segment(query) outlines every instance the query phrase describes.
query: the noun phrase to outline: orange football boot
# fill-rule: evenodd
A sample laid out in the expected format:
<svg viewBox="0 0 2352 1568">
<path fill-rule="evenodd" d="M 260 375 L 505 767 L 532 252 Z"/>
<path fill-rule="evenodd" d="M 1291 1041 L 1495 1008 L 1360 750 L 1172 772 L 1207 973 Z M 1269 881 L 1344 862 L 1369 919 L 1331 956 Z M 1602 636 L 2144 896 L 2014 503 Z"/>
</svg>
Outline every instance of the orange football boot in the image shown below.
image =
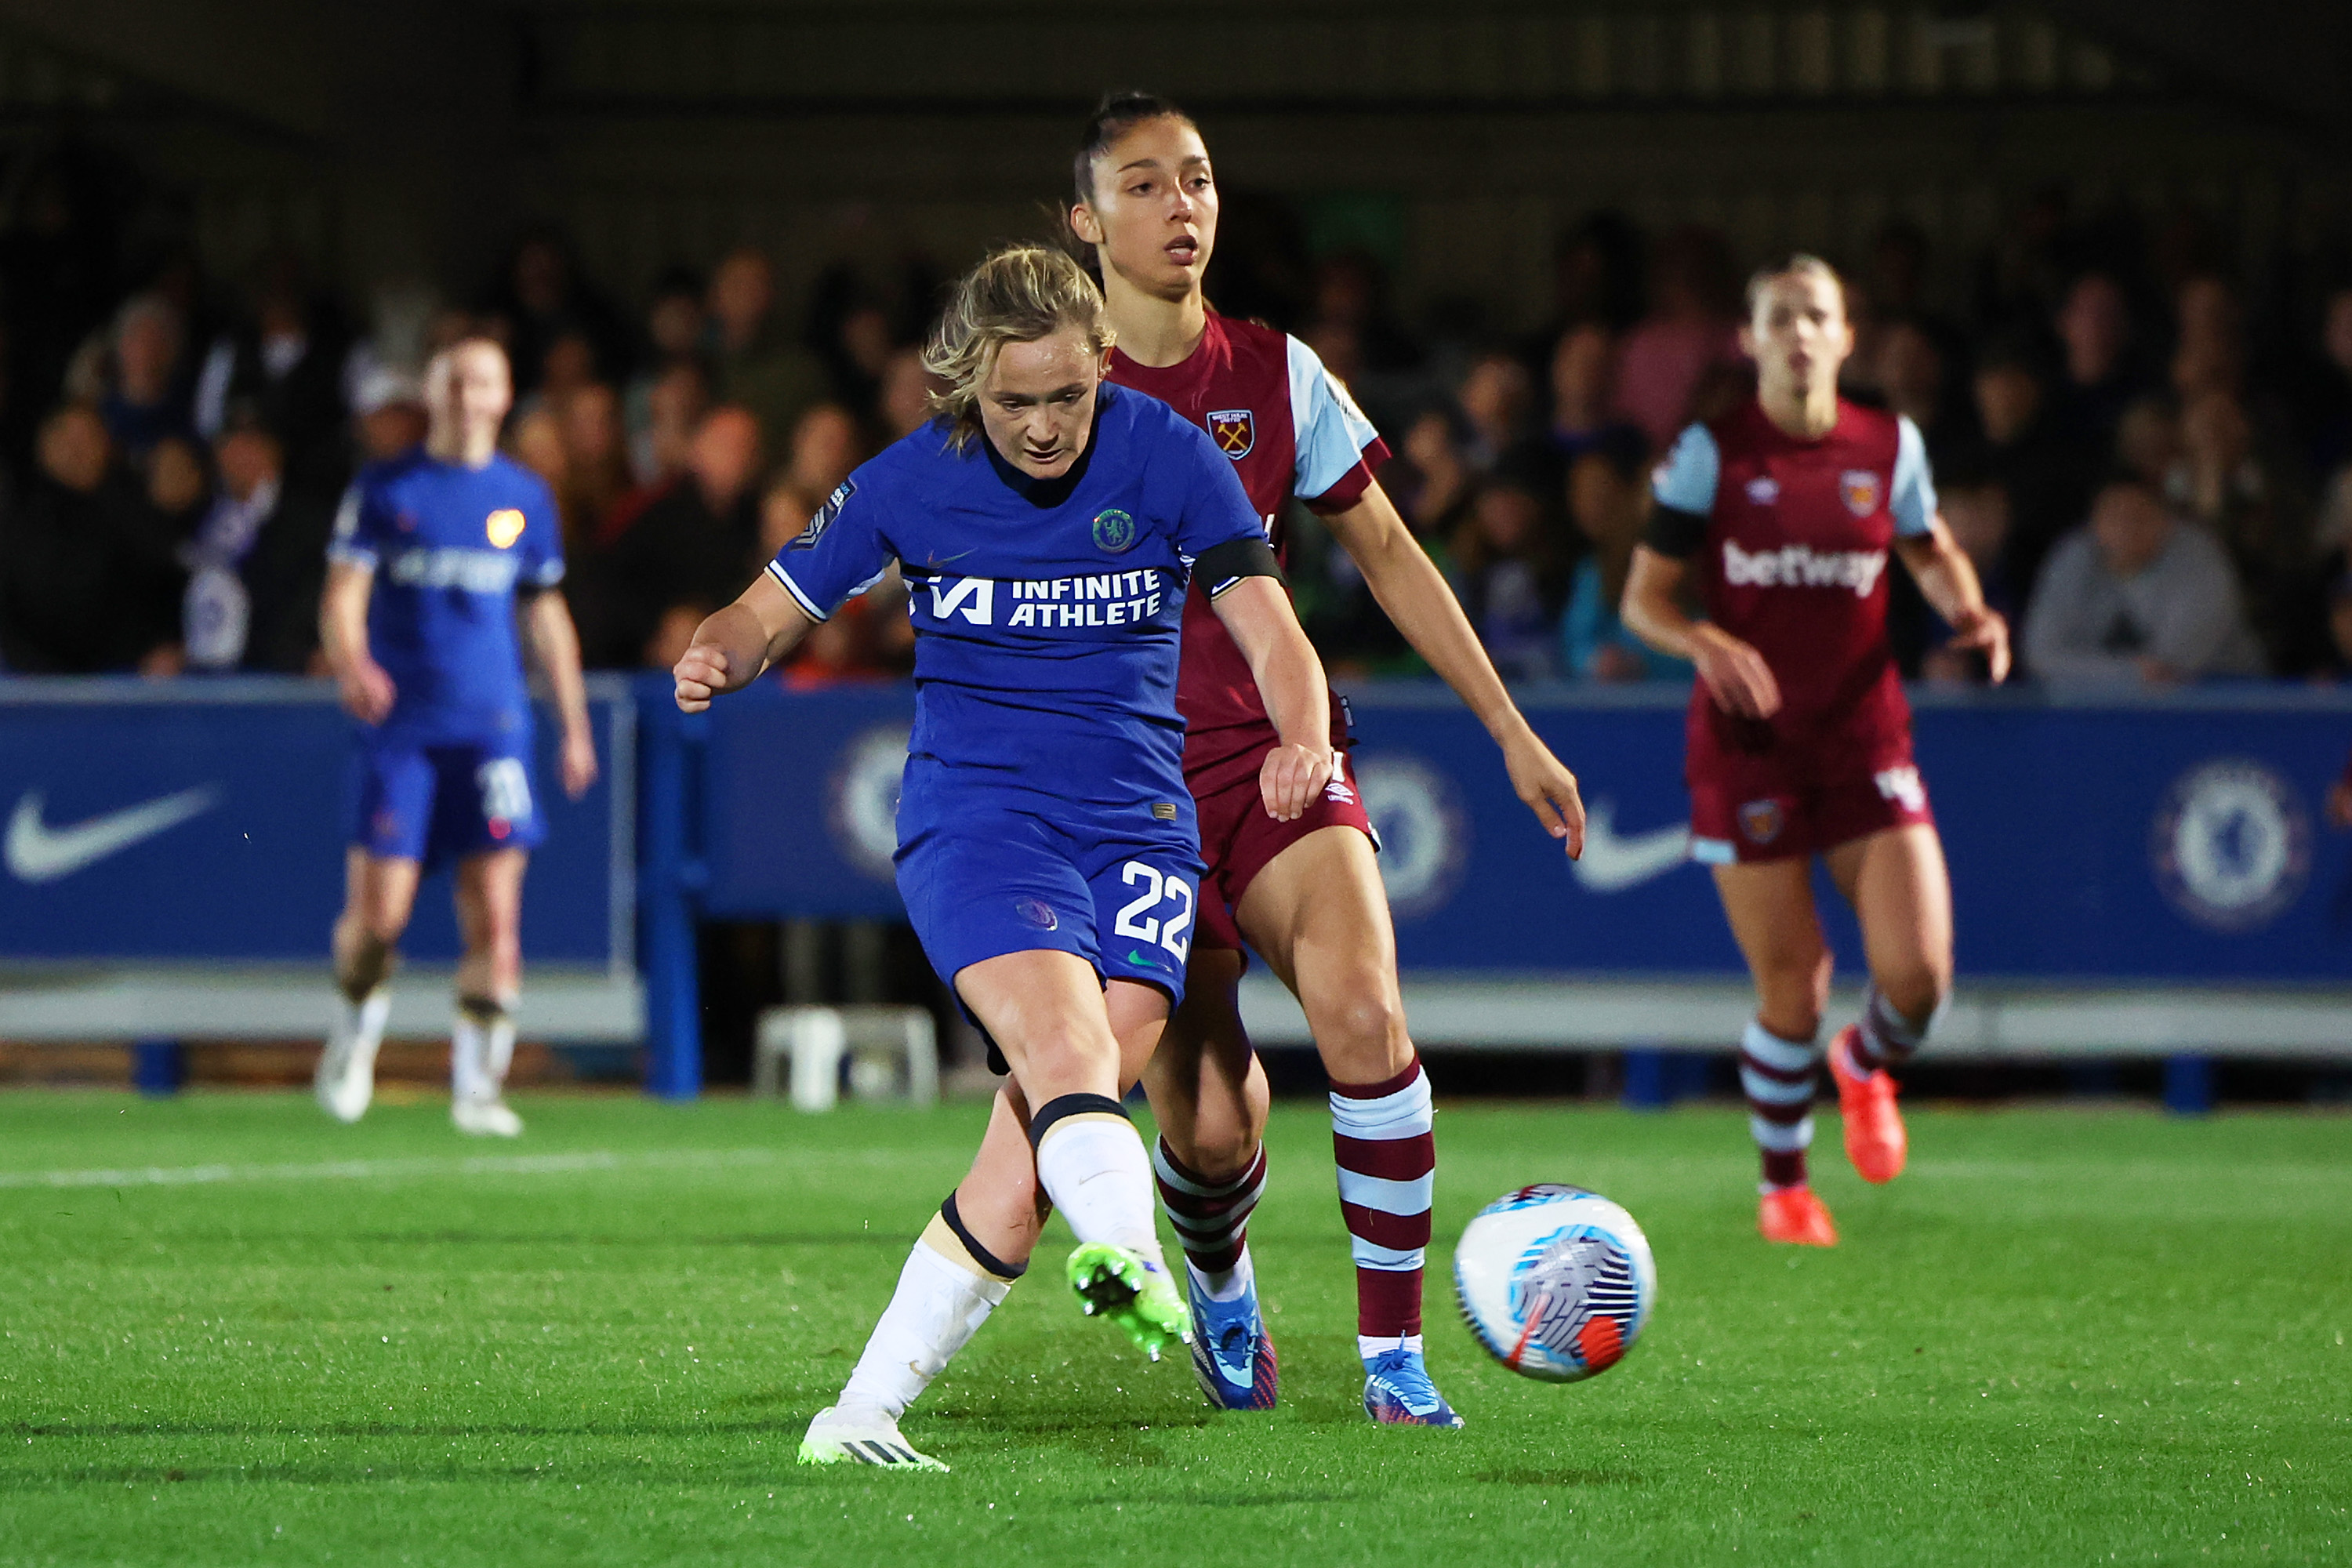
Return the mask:
<svg viewBox="0 0 2352 1568">
<path fill-rule="evenodd" d="M 1759 1215 L 1759 1230 L 1767 1241 L 1803 1246 L 1828 1247 L 1837 1245 L 1837 1235 L 1828 1209 L 1807 1185 L 1768 1190 L 1761 1197 Z"/>
<path fill-rule="evenodd" d="M 1863 1078 L 1852 1070 L 1850 1053 L 1858 1037 L 1858 1027 L 1850 1025 L 1834 1038 L 1828 1057 L 1839 1100 L 1845 1147 L 1854 1169 L 1867 1183 L 1889 1183 L 1904 1171 L 1907 1154 L 1907 1135 L 1896 1104 L 1897 1089 L 1890 1074 L 1881 1069 Z"/>
</svg>

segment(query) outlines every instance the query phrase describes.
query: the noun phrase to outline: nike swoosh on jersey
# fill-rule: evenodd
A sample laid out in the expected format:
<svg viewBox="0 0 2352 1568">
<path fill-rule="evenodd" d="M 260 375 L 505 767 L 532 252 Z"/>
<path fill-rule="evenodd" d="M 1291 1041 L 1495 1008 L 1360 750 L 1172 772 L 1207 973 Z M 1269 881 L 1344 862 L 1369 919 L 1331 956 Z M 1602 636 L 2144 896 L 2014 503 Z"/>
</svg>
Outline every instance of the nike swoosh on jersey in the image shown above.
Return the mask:
<svg viewBox="0 0 2352 1568">
<path fill-rule="evenodd" d="M 40 791 L 29 791 L 20 798 L 10 819 L 5 847 L 6 868 L 21 881 L 37 884 L 58 880 L 163 832 L 210 809 L 220 797 L 217 787 L 206 784 L 56 829 L 42 822 L 45 797 Z"/>
<path fill-rule="evenodd" d="M 1589 807 L 1582 857 L 1570 864 L 1577 883 L 1589 890 L 1605 894 L 1627 890 L 1667 873 L 1688 860 L 1690 837 L 1687 826 L 1678 825 L 1621 837 L 1613 828 L 1613 803 L 1598 799 Z"/>
</svg>

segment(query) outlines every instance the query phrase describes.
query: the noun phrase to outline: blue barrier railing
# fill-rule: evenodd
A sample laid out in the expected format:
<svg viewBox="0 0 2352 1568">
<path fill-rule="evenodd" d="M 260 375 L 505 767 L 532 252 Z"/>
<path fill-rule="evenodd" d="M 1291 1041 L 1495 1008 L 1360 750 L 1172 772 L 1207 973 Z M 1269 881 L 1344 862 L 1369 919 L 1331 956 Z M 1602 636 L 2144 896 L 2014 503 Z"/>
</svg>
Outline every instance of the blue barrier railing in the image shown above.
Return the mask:
<svg viewBox="0 0 2352 1568">
<path fill-rule="evenodd" d="M 2012 1023 L 2039 994 L 2103 989 L 2116 1005 L 2186 988 L 2237 989 L 2281 1003 L 2277 1037 L 2326 1043 L 2352 976 L 2352 838 L 2321 825 L 2317 807 L 2352 742 L 2352 692 L 2295 688 L 2200 689 L 2078 700 L 2032 691 L 1920 699 L 1918 752 L 1952 862 L 1962 985 L 1997 985 Z M 0 679 L 0 803 L 8 847 L 0 884 L 0 963 L 70 968 L 276 966 L 310 976 L 341 893 L 348 728 L 322 683 Z M 695 928 L 702 919 L 896 919 L 893 808 L 914 698 L 899 684 L 795 692 L 765 684 L 691 720 L 676 712 L 667 675 L 597 681 L 594 709 L 607 778 L 582 803 L 550 798 L 550 841 L 535 858 L 523 929 L 529 962 L 604 977 L 627 991 L 626 1014 L 591 994 L 572 1026 L 584 1039 L 633 1030 L 641 993 L 648 1090 L 673 1099 L 698 1092 L 701 1058 Z M 1593 825 L 1585 860 L 1570 867 L 1514 798 L 1491 742 L 1442 689 L 1411 682 L 1354 689 L 1356 778 L 1381 833 L 1402 963 L 1434 1008 L 1445 981 L 1576 988 L 1558 1005 L 1601 1014 L 1605 982 L 1738 994 L 1744 977 L 1706 878 L 1683 853 L 1682 693 L 1673 689 L 1530 689 L 1520 695 L 1532 721 L 1581 775 Z M 149 999 L 126 1004 L 121 1037 L 151 1040 L 139 1081 L 165 1091 L 178 1071 Z M 1718 1037 L 1716 1026 L 1669 1027 L 1637 996 L 1620 1038 L 1680 1050 Z M 2137 1015 L 2119 1025 L 2151 1055 L 2206 1049 L 2206 1038 Z M 444 899 L 421 901 L 411 952 L 428 961 L 455 948 Z M 43 1038 L 95 1016 L 83 994 L 48 1000 Z M 1849 972 L 1860 955 L 1851 921 L 1826 898 L 1832 940 Z M 2211 1089 L 2191 1058 L 2168 1080 L 2183 1104 Z M 1640 1093 L 1668 1100 L 1688 1089 L 1664 1064 Z M 278 1005 L 271 1030 L 299 1032 L 313 1013 Z M 1460 1015 L 1465 1040 L 1493 1021 Z M 1989 1050 L 2017 1038 L 1984 1024 Z"/>
<path fill-rule="evenodd" d="M 2322 830 L 2315 810 L 2352 744 L 2352 692 L 2249 686 L 2079 698 L 2031 691 L 1923 697 L 1916 727 L 1918 754 L 1952 864 L 1962 975 L 2022 987 L 2253 986 L 2293 992 L 2352 984 L 2352 839 Z M 1385 841 L 1382 860 L 1407 973 L 1735 981 L 1744 974 L 1706 876 L 1684 854 L 1683 690 L 1558 689 L 1521 693 L 1529 719 L 1580 774 L 1593 825 L 1584 861 L 1570 866 L 1517 803 L 1486 734 L 1442 688 L 1415 683 L 1354 688 L 1358 784 Z M 690 946 L 677 939 L 698 918 L 898 919 L 901 910 L 890 877 L 891 811 L 913 700 L 908 688 L 867 685 L 800 693 L 768 685 L 720 702 L 700 725 L 650 719 L 668 697 L 667 679 L 645 683 L 648 813 L 644 941 L 660 1092 L 684 1092 L 696 1050 Z M 1833 898 L 1822 900 L 1842 966 L 1859 963 L 1859 937 Z M 2173 1075 L 2184 1104 L 2210 1083 L 2185 1066 Z M 1672 1100 L 1684 1086 L 1671 1078 L 1640 1087 L 1654 1103 Z"/>
</svg>

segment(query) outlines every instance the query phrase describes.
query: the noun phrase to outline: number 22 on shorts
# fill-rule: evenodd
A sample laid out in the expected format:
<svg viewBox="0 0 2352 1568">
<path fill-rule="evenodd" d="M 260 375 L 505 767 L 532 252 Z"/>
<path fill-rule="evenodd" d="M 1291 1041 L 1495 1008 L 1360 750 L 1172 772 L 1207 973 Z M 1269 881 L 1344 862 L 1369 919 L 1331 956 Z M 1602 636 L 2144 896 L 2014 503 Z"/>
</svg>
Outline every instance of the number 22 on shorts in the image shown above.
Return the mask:
<svg viewBox="0 0 2352 1568">
<path fill-rule="evenodd" d="M 1124 864 L 1121 879 L 1129 886 L 1142 885 L 1143 894 L 1120 908 L 1113 927 L 1116 934 L 1163 946 L 1181 961 L 1187 957 L 1189 944 L 1188 932 L 1195 915 L 1194 888 L 1180 875 L 1164 875 L 1146 863 L 1131 860 Z M 1143 913 L 1165 903 L 1176 903 L 1180 908 L 1164 919 Z"/>
</svg>

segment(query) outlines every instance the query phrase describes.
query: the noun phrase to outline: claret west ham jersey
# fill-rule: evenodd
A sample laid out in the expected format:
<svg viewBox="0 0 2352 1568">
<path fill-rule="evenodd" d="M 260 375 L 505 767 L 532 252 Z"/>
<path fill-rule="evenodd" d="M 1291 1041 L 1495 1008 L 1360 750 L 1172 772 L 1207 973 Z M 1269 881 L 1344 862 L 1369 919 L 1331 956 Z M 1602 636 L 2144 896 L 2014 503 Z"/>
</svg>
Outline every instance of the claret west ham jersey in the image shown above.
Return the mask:
<svg viewBox="0 0 2352 1568">
<path fill-rule="evenodd" d="M 1926 536 L 1932 529 L 1937 501 L 1920 435 L 1909 419 L 1842 402 L 1836 423 L 1822 438 L 1809 440 L 1784 433 L 1752 398 L 1718 422 L 1687 427 L 1656 474 L 1653 489 L 1660 507 L 1706 521 L 1690 563 L 1709 620 L 1758 648 L 1780 686 L 1783 706 L 1770 721 L 1740 720 L 1724 712 L 1699 683 L 1689 709 L 1687 768 L 1692 783 L 1769 773 L 1791 784 L 1818 784 L 1862 778 L 1910 760 L 1909 713 L 1886 632 L 1890 553 L 1896 538 Z"/>
<path fill-rule="evenodd" d="M 1376 431 L 1310 349 L 1286 333 L 1209 312 L 1202 339 L 1187 359 L 1171 367 L 1145 366 L 1113 349 L 1110 379 L 1156 397 L 1206 431 L 1233 466 L 1276 553 L 1285 552 L 1282 512 L 1294 496 L 1319 512 L 1338 512 L 1356 504 L 1390 453 Z M 1277 739 L 1245 659 L 1197 588 L 1186 598 L 1178 705 L 1186 723 L 1184 770 L 1196 793 L 1204 794 L 1255 773 Z M 1345 741 L 1343 710 L 1336 697 L 1331 703 L 1335 742 Z"/>
</svg>

